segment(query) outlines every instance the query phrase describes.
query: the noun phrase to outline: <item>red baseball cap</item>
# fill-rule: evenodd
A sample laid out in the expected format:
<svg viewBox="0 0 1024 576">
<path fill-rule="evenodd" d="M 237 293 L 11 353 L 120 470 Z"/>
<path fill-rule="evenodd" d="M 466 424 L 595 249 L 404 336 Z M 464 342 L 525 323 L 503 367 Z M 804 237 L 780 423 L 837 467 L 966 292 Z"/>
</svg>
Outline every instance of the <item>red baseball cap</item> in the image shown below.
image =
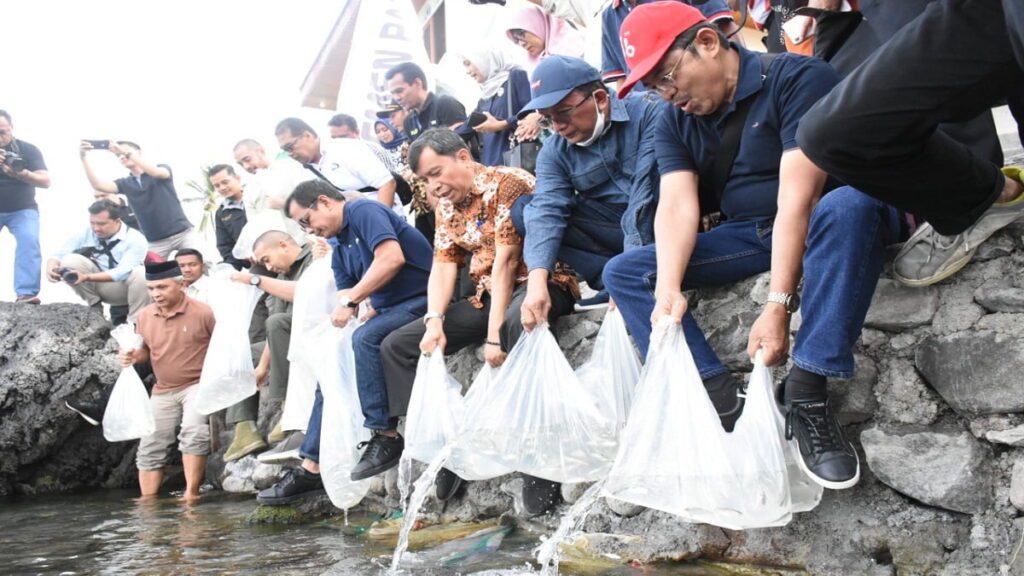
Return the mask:
<svg viewBox="0 0 1024 576">
<path fill-rule="evenodd" d="M 620 30 L 620 38 L 623 54 L 630 72 L 618 93 L 619 98 L 625 97 L 636 83 L 653 71 L 679 35 L 696 25 L 706 21 L 702 13 L 696 8 L 677 0 L 666 0 L 639 5 L 623 20 Z"/>
</svg>

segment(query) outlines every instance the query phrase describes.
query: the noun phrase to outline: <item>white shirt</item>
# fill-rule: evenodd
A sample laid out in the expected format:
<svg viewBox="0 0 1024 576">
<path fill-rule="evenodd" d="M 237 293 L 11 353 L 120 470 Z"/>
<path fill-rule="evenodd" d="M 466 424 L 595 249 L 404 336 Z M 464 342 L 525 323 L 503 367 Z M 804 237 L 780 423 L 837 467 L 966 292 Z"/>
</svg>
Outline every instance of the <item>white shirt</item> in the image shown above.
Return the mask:
<svg viewBox="0 0 1024 576">
<path fill-rule="evenodd" d="M 208 303 L 209 293 L 209 277 L 204 274 L 193 283 L 188 285 L 185 290 L 188 297 L 204 303 Z"/>
<path fill-rule="evenodd" d="M 340 189 L 348 191 L 359 191 L 364 188 L 381 188 L 394 180 L 391 171 L 377 156 L 364 140 L 340 138 L 339 139 L 321 140 L 321 158 L 316 167 L 330 182 Z M 398 214 L 403 214 L 400 200 L 396 193 L 392 207 Z M 377 191 L 363 192 L 365 197 L 376 200 L 378 196 Z"/>
</svg>

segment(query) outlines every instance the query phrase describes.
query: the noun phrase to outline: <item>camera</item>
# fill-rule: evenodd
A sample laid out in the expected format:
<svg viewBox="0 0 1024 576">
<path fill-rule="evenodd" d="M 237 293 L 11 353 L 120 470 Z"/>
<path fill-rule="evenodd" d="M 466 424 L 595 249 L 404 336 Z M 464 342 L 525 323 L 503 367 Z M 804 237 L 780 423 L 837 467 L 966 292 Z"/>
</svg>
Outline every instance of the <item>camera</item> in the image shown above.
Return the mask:
<svg viewBox="0 0 1024 576">
<path fill-rule="evenodd" d="M 63 281 L 69 284 L 73 284 L 77 282 L 79 278 L 79 274 L 77 270 L 69 267 L 62 267 L 54 270 L 53 273 L 61 277 Z"/>
<path fill-rule="evenodd" d="M 109 149 L 110 140 L 84 140 L 87 142 L 94 148 L 92 149 L 101 150 L 105 150 Z"/>
<path fill-rule="evenodd" d="M 481 5 L 491 3 L 500 5 L 505 6 L 507 0 L 469 0 L 470 4 L 477 5 Z"/>
<path fill-rule="evenodd" d="M 10 151 L 3 151 L 3 157 L 4 163 L 8 166 L 15 172 L 19 172 L 27 168 L 26 161 L 21 156 L 14 152 Z"/>
</svg>

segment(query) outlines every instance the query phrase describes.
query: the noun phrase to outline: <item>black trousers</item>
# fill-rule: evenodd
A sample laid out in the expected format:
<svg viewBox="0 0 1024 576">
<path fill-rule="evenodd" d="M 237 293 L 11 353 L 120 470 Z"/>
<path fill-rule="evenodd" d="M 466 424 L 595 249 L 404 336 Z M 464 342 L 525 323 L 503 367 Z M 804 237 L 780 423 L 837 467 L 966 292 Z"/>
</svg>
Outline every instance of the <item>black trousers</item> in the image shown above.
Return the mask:
<svg viewBox="0 0 1024 576">
<path fill-rule="evenodd" d="M 381 354 L 389 401 L 389 411 L 392 417 L 404 416 L 407 411 L 420 354 L 419 344 L 426 330 L 422 320 L 416 320 L 387 336 L 381 346 Z M 486 295 L 483 300 L 484 307 L 478 310 L 467 300 L 461 300 L 449 306 L 445 314 L 444 331 L 447 342 L 444 354 L 450 355 L 470 345 L 479 345 L 486 339 L 490 309 L 490 298 Z M 500 329 L 500 339 L 502 350 L 508 352 L 515 344 L 523 332 L 520 310 L 526 295 L 526 284 L 522 284 L 514 292 Z M 556 319 L 573 311 L 575 300 L 570 293 L 553 284 L 548 285 L 552 305 L 548 321 L 553 324 Z"/>
<path fill-rule="evenodd" d="M 1024 13 L 1015 10 L 1014 20 L 1007 23 L 1000 0 L 942 0 L 929 4 L 921 15 L 901 30 L 803 117 L 796 137 L 803 152 L 820 167 L 853 187 L 902 209 L 928 219 L 939 233 L 956 234 L 971 226 L 997 198 L 1005 182 L 998 166 L 937 129 L 940 123 L 970 120 L 1021 89 L 1022 69 L 1014 57 L 1007 25 L 1019 35 L 1024 33 Z"/>
</svg>

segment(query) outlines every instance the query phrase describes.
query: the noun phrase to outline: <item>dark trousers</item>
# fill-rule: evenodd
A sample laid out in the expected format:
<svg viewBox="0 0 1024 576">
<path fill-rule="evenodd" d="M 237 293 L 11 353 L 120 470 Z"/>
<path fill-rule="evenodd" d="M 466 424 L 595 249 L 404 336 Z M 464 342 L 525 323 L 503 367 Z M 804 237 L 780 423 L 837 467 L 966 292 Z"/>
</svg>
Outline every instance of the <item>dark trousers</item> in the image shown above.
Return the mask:
<svg viewBox="0 0 1024 576">
<path fill-rule="evenodd" d="M 1020 88 L 1021 70 L 1014 57 L 1000 0 L 941 0 L 930 4 L 919 17 L 900 31 L 803 117 L 796 135 L 802 151 L 824 170 L 862 191 L 892 205 L 925 218 L 942 234 L 958 234 L 974 223 L 999 195 L 1005 182 L 999 167 L 937 129 L 940 123 L 970 120 Z"/>
<path fill-rule="evenodd" d="M 392 417 L 404 416 L 407 412 L 420 352 L 419 345 L 426 329 L 422 321 L 417 319 L 389 335 L 382 344 L 381 353 L 388 393 L 389 411 Z M 490 298 L 486 295 L 483 300 L 484 307 L 478 310 L 467 300 L 462 300 L 449 306 L 444 318 L 444 331 L 447 342 L 445 354 L 450 355 L 470 345 L 479 345 L 486 339 L 490 309 Z M 519 339 L 523 331 L 520 314 L 521 306 L 526 294 L 526 283 L 516 289 L 505 313 L 500 335 L 502 350 L 508 352 Z M 570 293 L 553 284 L 549 284 L 549 293 L 553 304 L 548 321 L 552 323 L 558 318 L 572 312 L 575 301 Z"/>
</svg>

